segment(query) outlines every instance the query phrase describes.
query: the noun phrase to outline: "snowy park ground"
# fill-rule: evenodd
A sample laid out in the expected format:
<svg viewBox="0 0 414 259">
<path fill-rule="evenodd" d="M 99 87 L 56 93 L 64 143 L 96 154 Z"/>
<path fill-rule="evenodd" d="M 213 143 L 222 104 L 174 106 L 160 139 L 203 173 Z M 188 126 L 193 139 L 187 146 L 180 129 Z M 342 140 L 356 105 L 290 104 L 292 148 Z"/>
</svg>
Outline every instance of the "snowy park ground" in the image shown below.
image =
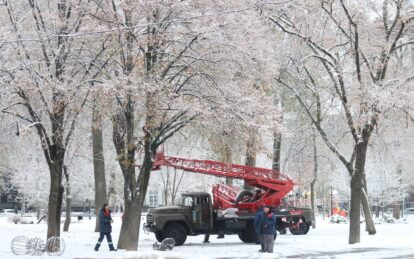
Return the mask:
<svg viewBox="0 0 414 259">
<path fill-rule="evenodd" d="M 0 258 L 128 258 L 151 259 L 166 258 L 170 259 L 193 258 L 215 258 L 219 259 L 232 258 L 243 258 L 247 259 L 256 258 L 414 258 L 414 222 L 404 223 L 394 223 L 390 224 L 384 223 L 376 225 L 378 233 L 374 236 L 370 236 L 363 232 L 361 236 L 361 244 L 347 245 L 349 224 L 331 224 L 318 219 L 316 229 L 311 229 L 307 235 L 295 236 L 290 234 L 278 235 L 275 245 L 275 254 L 264 254 L 258 253 L 259 245 L 243 244 L 236 235 L 228 236 L 224 239 L 216 239 L 216 236 L 210 236 L 210 244 L 202 244 L 203 236 L 189 237 L 184 245 L 167 252 L 155 251 L 151 248 L 156 239 L 152 233 L 148 235 L 141 231 L 140 236 L 139 251 L 135 252 L 118 251 L 110 253 L 105 239 L 99 252 L 92 251 L 97 240 L 98 234 L 93 232 L 95 219 L 85 219 L 78 223 L 74 220 L 70 227 L 70 232 L 62 232 L 66 245 L 65 253 L 61 257 L 41 256 L 15 256 L 10 249 L 11 240 L 16 236 L 23 235 L 30 238 L 35 237 L 45 238 L 47 225 L 43 223 L 37 224 L 19 224 L 9 223 L 6 217 L 1 217 L 0 222 L 0 233 L 1 237 L 0 248 Z M 114 217 L 113 232 L 114 243 L 117 243 L 121 222 L 120 217 Z"/>
</svg>

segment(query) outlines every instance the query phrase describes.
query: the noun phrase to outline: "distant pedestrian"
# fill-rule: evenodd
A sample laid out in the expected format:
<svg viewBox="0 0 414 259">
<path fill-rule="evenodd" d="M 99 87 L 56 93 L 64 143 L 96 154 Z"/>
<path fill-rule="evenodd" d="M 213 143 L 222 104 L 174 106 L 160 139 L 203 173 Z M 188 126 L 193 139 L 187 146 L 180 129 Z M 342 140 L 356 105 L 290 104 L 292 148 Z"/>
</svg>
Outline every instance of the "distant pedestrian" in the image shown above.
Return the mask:
<svg viewBox="0 0 414 259">
<path fill-rule="evenodd" d="M 263 228 L 264 214 L 263 207 L 260 207 L 257 211 L 254 220 L 254 226 L 257 239 L 260 243 L 261 245 L 261 249 L 258 251 L 261 252 L 265 252 L 264 248 L 263 235 Z"/>
<path fill-rule="evenodd" d="M 108 204 L 104 204 L 102 209 L 99 212 L 99 223 L 100 235 L 97 243 L 94 249 L 96 251 L 98 251 L 101 244 L 105 236 L 106 236 L 108 243 L 110 251 L 116 251 L 116 250 L 113 245 L 112 241 L 111 232 L 112 230 L 111 223 L 113 223 Z"/>
<path fill-rule="evenodd" d="M 275 215 L 271 212 L 269 207 L 265 207 L 264 209 L 263 230 L 263 236 L 264 252 L 273 253 L 274 241 L 274 237 L 276 233 L 276 219 Z"/>
</svg>

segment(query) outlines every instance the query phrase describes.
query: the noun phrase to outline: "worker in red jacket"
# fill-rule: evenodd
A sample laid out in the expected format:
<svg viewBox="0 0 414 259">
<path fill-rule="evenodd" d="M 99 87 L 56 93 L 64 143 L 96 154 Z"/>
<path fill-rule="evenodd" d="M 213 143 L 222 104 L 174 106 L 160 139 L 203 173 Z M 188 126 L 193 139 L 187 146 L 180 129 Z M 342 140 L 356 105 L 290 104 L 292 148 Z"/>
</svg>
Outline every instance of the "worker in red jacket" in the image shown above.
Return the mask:
<svg viewBox="0 0 414 259">
<path fill-rule="evenodd" d="M 115 251 L 118 249 L 115 249 L 112 242 L 112 238 L 111 234 L 112 228 L 111 223 L 113 223 L 108 204 L 104 204 L 102 209 L 99 212 L 99 223 L 100 235 L 97 243 L 94 249 L 96 251 L 98 251 L 101 244 L 105 236 L 106 236 L 108 243 L 110 251 Z"/>
</svg>

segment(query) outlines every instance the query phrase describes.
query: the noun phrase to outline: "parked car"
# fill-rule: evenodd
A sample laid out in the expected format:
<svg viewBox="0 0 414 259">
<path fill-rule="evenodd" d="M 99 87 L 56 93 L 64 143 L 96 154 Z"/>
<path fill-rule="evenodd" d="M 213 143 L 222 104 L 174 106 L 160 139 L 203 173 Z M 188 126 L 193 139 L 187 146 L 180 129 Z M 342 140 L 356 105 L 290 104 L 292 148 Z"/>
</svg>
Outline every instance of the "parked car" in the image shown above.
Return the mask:
<svg viewBox="0 0 414 259">
<path fill-rule="evenodd" d="M 11 215 L 16 214 L 16 210 L 14 209 L 0 209 L 0 216 L 5 217 L 7 217 Z M 21 211 L 17 211 L 18 214 Z"/>
<path fill-rule="evenodd" d="M 404 220 L 405 222 L 409 222 L 414 223 L 414 208 L 408 208 L 404 210 L 404 215 L 403 213 Z"/>
</svg>

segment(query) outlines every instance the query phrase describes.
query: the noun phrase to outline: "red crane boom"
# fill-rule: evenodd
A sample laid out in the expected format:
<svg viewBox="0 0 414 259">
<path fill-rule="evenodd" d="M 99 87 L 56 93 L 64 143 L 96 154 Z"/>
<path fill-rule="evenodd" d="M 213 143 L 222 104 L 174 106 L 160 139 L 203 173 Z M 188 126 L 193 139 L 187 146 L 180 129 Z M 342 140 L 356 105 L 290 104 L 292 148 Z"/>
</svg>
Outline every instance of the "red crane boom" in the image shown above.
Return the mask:
<svg viewBox="0 0 414 259">
<path fill-rule="evenodd" d="M 240 210 L 254 211 L 259 207 L 265 205 L 275 207 L 279 206 L 283 197 L 293 189 L 294 182 L 286 176 L 277 171 L 270 169 L 234 164 L 229 164 L 221 162 L 209 160 L 188 159 L 177 157 L 165 156 L 164 153 L 156 153 L 153 170 L 158 170 L 163 166 L 171 167 L 189 172 L 201 173 L 221 177 L 227 177 L 239 179 L 243 179 L 248 185 L 259 188 L 257 192 L 253 193 L 246 190 L 242 191 L 238 187 L 222 184 L 213 185 L 213 202 L 216 209 L 238 208 Z"/>
</svg>

